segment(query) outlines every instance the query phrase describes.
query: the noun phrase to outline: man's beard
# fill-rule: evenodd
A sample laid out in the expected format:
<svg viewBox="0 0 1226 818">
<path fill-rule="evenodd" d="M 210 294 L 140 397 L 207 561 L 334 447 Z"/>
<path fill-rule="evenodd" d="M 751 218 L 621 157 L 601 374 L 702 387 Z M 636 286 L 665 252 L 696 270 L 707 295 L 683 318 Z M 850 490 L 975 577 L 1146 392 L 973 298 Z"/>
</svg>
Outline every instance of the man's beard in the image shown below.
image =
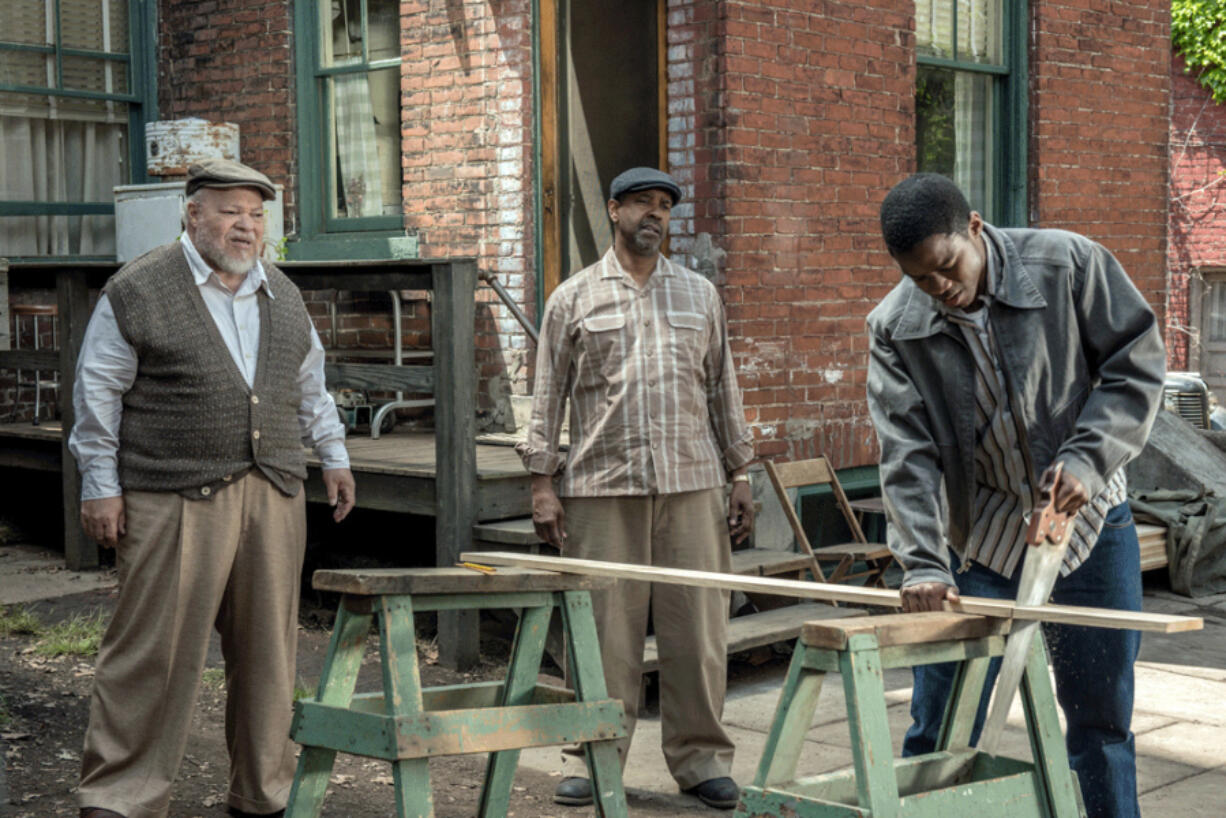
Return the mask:
<svg viewBox="0 0 1226 818">
<path fill-rule="evenodd" d="M 245 275 L 253 269 L 259 256 L 254 254 L 250 259 L 230 254 L 223 249 L 221 242 L 214 242 L 212 237 L 202 234 L 197 238 L 196 246 L 202 257 L 216 270 L 233 275 Z"/>
<path fill-rule="evenodd" d="M 663 240 L 663 232 L 659 225 L 655 225 L 661 230 L 655 235 L 642 231 L 643 223 L 640 222 L 631 235 L 629 241 L 630 250 L 639 255 L 648 255 L 657 252 Z"/>
</svg>

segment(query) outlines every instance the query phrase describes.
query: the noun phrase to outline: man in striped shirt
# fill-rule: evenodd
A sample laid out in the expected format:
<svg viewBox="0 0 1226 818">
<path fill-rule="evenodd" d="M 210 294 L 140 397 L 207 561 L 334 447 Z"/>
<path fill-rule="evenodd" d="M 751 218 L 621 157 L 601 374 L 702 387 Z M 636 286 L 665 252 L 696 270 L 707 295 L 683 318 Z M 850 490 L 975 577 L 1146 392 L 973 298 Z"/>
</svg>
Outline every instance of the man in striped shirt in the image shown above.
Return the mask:
<svg viewBox="0 0 1226 818">
<path fill-rule="evenodd" d="M 1103 246 L 1065 230 L 997 229 L 983 222 L 951 180 L 935 174 L 916 174 L 890 191 L 881 208 L 882 235 L 904 278 L 869 316 L 870 346 L 868 401 L 881 445 L 881 477 L 892 549 L 905 569 L 902 593 L 904 611 L 937 610 L 960 594 L 1015 599 L 1025 552 L 1026 523 L 1040 489 L 1052 483 L 1056 464 L 1064 464 L 1052 493 L 1058 511 L 1079 513 L 1053 598 L 1058 603 L 1141 609 L 1139 549 L 1126 496 L 1124 465 L 1142 449 L 1161 398 L 1165 358 L 1154 313 L 1113 256 Z M 1141 642 L 1137 632 L 1052 625 L 1046 631 L 1059 699 L 1066 715 L 1068 752 L 1091 816 L 1137 816 L 1135 750 L 1130 725 L 1134 691 L 1133 666 Z M 952 665 L 916 667 L 911 728 L 904 743 L 905 755 L 933 751 L 952 680 Z M 999 660 L 992 667 L 972 739 L 977 740 Z"/>
<path fill-rule="evenodd" d="M 633 168 L 613 179 L 607 206 L 614 233 L 614 246 L 595 264 L 566 279 L 549 298 L 541 326 L 531 423 L 520 453 L 533 478 L 533 515 L 537 535 L 569 557 L 722 572 L 730 571 L 730 536 L 739 542 L 753 530 L 753 506 L 746 470 L 754 455 L 737 385 L 720 297 L 711 282 L 659 254 L 673 208 L 682 192 L 671 176 L 651 168 Z M 619 581 L 612 589 L 591 595 L 609 694 L 623 702 L 631 735 L 635 726 L 649 610 L 659 646 L 660 702 L 664 758 L 680 787 L 714 808 L 735 808 L 740 792 L 729 776 L 734 747 L 721 722 L 726 680 L 726 591 Z M 569 774 L 558 785 L 554 801 L 572 806 L 592 803 L 589 779 Z M 565 456 L 559 452 L 559 435 L 568 400 L 570 407 L 570 447 Z M 623 765 L 630 742 L 629 736 L 618 745 Z M 732 480 L 731 500 L 725 501 L 725 485 Z"/>
</svg>

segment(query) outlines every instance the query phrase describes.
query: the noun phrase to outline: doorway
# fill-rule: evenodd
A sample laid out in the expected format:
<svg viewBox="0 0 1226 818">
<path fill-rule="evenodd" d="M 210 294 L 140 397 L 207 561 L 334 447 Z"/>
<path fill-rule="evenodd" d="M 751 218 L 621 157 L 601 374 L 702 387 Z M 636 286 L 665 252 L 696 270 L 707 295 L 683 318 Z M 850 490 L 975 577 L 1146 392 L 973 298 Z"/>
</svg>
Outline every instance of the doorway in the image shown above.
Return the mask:
<svg viewBox="0 0 1226 818">
<path fill-rule="evenodd" d="M 546 298 L 563 278 L 597 261 L 613 242 L 606 206 L 609 184 L 618 173 L 632 166 L 647 165 L 666 169 L 665 0 L 632 0 L 615 4 L 600 0 L 540 0 L 541 17 L 542 191 L 543 204 L 542 281 Z"/>
</svg>

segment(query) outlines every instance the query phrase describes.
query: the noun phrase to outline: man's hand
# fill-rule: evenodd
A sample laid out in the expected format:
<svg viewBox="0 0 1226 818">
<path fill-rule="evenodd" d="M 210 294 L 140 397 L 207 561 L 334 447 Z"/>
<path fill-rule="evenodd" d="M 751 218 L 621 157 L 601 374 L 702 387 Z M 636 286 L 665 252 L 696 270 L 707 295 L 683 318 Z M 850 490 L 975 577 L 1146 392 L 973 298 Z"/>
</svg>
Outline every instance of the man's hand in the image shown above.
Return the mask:
<svg viewBox="0 0 1226 818">
<path fill-rule="evenodd" d="M 1071 514 L 1077 511 L 1090 500 L 1087 490 L 1081 481 L 1061 468 L 1059 483 L 1053 487 L 1052 484 L 1057 464 L 1053 464 L 1046 469 L 1040 480 L 1040 486 L 1045 490 L 1049 490 L 1054 502 L 1054 510 L 1064 514 Z"/>
<path fill-rule="evenodd" d="M 903 588 L 901 592 L 902 607 L 904 612 L 940 611 L 945 609 L 945 602 L 957 603 L 960 598 L 956 587 L 939 582 L 925 582 Z"/>
<path fill-rule="evenodd" d="M 729 502 L 729 523 L 730 535 L 734 543 L 739 544 L 753 531 L 755 513 L 750 483 L 743 481 L 733 482 Z"/>
<path fill-rule="evenodd" d="M 542 540 L 562 552 L 566 536 L 564 526 L 564 510 L 553 488 L 551 476 L 534 474 L 532 481 L 532 508 L 534 529 L 537 536 Z"/>
<path fill-rule="evenodd" d="M 350 469 L 345 468 L 323 470 L 322 475 L 327 494 L 329 504 L 334 507 L 333 520 L 339 523 L 344 519 L 354 507 L 356 500 L 356 490 L 355 481 Z"/>
<path fill-rule="evenodd" d="M 87 536 L 105 548 L 111 549 L 116 547 L 118 539 L 126 534 L 125 504 L 122 496 L 116 496 L 82 501 L 80 509 L 80 520 Z"/>
</svg>

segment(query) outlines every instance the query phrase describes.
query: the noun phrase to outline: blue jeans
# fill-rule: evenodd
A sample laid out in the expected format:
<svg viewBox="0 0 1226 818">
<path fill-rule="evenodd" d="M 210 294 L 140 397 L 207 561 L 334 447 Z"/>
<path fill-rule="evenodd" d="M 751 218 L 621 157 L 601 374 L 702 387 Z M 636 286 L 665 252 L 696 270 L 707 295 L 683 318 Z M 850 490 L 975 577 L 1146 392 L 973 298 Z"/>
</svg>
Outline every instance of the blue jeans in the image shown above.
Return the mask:
<svg viewBox="0 0 1226 818">
<path fill-rule="evenodd" d="M 1130 728 L 1134 695 L 1134 664 L 1140 648 L 1140 633 L 1136 631 L 1044 624 L 1043 629 L 1054 673 L 1057 698 L 1067 720 L 1066 744 L 1072 768 L 1078 776 L 1089 818 L 1139 818 L 1134 737 Z M 1112 509 L 1088 560 L 1069 575 L 1058 579 L 1053 594 L 1054 603 L 1105 607 L 1141 611 L 1141 585 L 1138 541 L 1127 501 Z M 948 663 L 915 667 L 911 712 L 914 722 L 904 739 L 903 756 L 924 754 L 934 750 L 956 666 Z M 951 554 L 961 595 L 1015 599 L 1022 565 L 1008 579 L 973 562 L 966 572 L 958 572 L 959 560 Z M 999 657 L 992 662 L 972 734 L 972 744 L 977 743 L 987 711 L 991 691 L 1000 663 Z"/>
</svg>

